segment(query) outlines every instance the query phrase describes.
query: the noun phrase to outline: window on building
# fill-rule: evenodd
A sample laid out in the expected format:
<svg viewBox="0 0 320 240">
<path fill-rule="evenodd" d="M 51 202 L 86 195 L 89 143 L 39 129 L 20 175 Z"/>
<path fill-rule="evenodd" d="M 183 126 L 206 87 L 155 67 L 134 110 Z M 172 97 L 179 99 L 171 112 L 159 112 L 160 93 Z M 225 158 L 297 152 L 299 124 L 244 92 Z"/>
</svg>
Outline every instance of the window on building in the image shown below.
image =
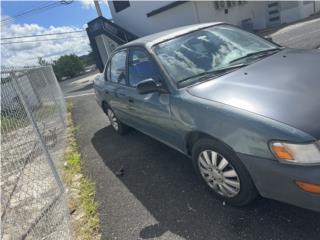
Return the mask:
<svg viewBox="0 0 320 240">
<path fill-rule="evenodd" d="M 119 12 L 129 7 L 130 6 L 130 2 L 128 1 L 112 1 L 115 11 L 115 12 Z"/>
<path fill-rule="evenodd" d="M 126 54 L 127 56 L 126 51 L 122 51 L 117 53 L 112 57 L 110 66 L 111 68 L 110 80 L 113 82 L 123 84 L 127 83 L 126 82 Z"/>
<path fill-rule="evenodd" d="M 216 9 L 220 9 L 231 8 L 238 5 L 241 5 L 247 2 L 248 1 L 214 1 L 215 10 Z"/>
<path fill-rule="evenodd" d="M 145 51 L 137 49 L 133 50 L 131 50 L 129 56 L 129 74 L 128 72 L 129 78 L 129 85 L 135 87 L 140 82 L 149 78 L 153 78 L 155 80 L 159 80 L 160 75 L 157 67 L 150 57 L 147 55 Z"/>
</svg>

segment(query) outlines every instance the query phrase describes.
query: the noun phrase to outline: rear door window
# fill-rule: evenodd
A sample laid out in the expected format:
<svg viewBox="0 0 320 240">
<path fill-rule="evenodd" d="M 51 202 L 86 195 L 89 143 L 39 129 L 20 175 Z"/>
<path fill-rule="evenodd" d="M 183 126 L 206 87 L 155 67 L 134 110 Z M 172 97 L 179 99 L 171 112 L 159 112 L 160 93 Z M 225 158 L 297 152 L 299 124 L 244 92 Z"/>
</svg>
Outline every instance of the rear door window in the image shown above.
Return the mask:
<svg viewBox="0 0 320 240">
<path fill-rule="evenodd" d="M 126 62 L 127 52 L 125 51 L 120 51 L 113 56 L 110 63 L 110 81 L 116 83 L 122 84 L 126 84 Z"/>
</svg>

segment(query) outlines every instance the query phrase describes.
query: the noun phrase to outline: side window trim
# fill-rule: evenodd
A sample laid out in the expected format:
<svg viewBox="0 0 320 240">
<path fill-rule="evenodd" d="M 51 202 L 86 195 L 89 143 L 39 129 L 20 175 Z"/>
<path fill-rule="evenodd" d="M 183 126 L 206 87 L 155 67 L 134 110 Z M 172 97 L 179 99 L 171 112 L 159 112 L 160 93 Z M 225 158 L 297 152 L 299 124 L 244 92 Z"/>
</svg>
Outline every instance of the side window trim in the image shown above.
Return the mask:
<svg viewBox="0 0 320 240">
<path fill-rule="evenodd" d="M 126 56 L 126 60 L 125 69 L 126 67 L 125 71 L 126 79 L 125 78 L 126 82 L 125 86 L 127 87 L 130 87 L 129 80 L 129 60 L 130 48 L 127 48 L 125 49 L 127 54 Z"/>
<path fill-rule="evenodd" d="M 111 82 L 110 79 L 110 72 L 111 58 L 110 61 L 107 62 L 104 72 L 104 80 L 110 82 Z"/>
</svg>

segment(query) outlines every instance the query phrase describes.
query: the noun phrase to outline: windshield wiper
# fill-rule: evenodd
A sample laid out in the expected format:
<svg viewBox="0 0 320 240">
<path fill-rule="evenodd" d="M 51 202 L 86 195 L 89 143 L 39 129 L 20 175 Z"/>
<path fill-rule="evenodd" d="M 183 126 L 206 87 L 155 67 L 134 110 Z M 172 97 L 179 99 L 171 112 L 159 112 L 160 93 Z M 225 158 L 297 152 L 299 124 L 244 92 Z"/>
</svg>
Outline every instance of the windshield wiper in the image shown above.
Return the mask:
<svg viewBox="0 0 320 240">
<path fill-rule="evenodd" d="M 230 65 L 225 67 L 216 69 L 213 71 L 211 72 L 217 74 L 218 74 L 231 70 L 243 67 L 249 65 L 247 64 L 242 63 L 240 64 Z"/>
<path fill-rule="evenodd" d="M 282 50 L 282 48 L 271 48 L 273 49 L 269 49 L 255 52 L 250 53 L 239 58 L 233 60 L 228 63 L 233 63 L 239 61 L 253 56 L 257 56 L 262 57 L 260 56 L 270 55 L 268 54 L 272 53 Z"/>
<path fill-rule="evenodd" d="M 234 69 L 240 68 L 249 65 L 247 64 L 234 64 L 236 65 L 232 65 L 217 69 L 214 70 L 201 73 L 198 75 L 189 77 L 179 81 L 178 84 L 179 85 L 181 85 L 181 83 L 185 82 L 191 79 L 197 79 L 197 82 L 199 82 L 203 80 L 203 79 L 207 79 L 208 77 L 212 75 L 221 76 L 221 75 Z"/>
</svg>

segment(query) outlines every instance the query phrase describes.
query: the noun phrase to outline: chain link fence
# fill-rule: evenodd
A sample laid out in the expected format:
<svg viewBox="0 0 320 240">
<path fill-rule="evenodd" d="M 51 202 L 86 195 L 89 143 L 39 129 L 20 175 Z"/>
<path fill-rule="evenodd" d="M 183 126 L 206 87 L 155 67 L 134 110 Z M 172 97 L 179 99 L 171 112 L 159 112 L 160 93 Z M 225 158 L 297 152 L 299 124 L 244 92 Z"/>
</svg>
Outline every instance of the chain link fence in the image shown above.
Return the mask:
<svg viewBox="0 0 320 240">
<path fill-rule="evenodd" d="M 1 191 L 1 239 L 7 240 L 12 239 L 70 239 L 69 212 L 67 206 L 64 188 L 57 168 L 62 162 L 66 141 L 66 108 L 64 98 L 51 66 L 23 69 L 1 69 Z"/>
</svg>

